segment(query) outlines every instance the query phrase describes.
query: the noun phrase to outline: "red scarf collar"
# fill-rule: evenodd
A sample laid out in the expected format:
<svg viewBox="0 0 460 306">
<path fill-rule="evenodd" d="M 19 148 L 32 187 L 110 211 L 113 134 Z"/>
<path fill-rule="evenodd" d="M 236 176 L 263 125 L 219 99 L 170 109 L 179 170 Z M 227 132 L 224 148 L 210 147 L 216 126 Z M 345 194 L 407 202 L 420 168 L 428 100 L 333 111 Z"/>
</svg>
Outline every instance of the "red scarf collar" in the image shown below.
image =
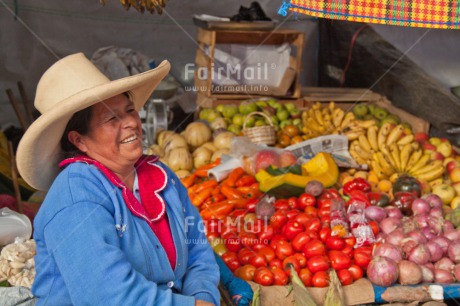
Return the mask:
<svg viewBox="0 0 460 306">
<path fill-rule="evenodd" d="M 132 192 L 121 180 L 121 179 L 110 170 L 99 162 L 85 155 L 81 155 L 76 157 L 63 160 L 58 167 L 64 167 L 72 163 L 80 162 L 96 166 L 112 183 L 121 190 L 124 200 L 131 212 L 135 215 L 144 219 L 149 222 L 155 222 L 160 220 L 165 216 L 166 208 L 164 200 L 160 194 L 167 184 L 167 174 L 163 168 L 156 164 L 159 158 L 156 156 L 143 156 L 136 162 L 135 166 L 138 177 L 140 197 L 143 205 L 139 202 Z"/>
</svg>

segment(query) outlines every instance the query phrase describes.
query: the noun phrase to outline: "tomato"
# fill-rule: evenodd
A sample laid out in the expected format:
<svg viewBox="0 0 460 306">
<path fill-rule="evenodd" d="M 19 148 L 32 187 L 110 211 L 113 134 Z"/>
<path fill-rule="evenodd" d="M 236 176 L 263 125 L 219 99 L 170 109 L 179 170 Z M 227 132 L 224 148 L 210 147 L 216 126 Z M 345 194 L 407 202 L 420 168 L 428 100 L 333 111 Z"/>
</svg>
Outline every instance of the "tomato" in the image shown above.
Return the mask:
<svg viewBox="0 0 460 306">
<path fill-rule="evenodd" d="M 306 267 L 307 263 L 307 260 L 305 256 L 300 253 L 295 253 L 293 256 L 298 260 L 300 267 L 301 268 L 302 268 Z"/>
<path fill-rule="evenodd" d="M 295 209 L 291 209 L 291 210 L 286 211 L 286 215 L 289 221 L 290 220 L 294 220 L 301 212 L 299 210 Z"/>
<path fill-rule="evenodd" d="M 257 236 L 254 234 L 246 232 L 240 232 L 239 236 L 241 244 L 245 246 L 249 246 L 249 247 L 257 243 L 258 241 Z"/>
<path fill-rule="evenodd" d="M 295 251 L 300 252 L 305 244 L 306 243 L 311 240 L 310 236 L 305 232 L 301 232 L 295 236 L 291 243 Z"/>
<path fill-rule="evenodd" d="M 298 206 L 298 199 L 295 197 L 291 197 L 287 199 L 287 202 L 291 210 L 292 209 L 296 209 L 300 208 Z"/>
<path fill-rule="evenodd" d="M 354 247 L 356 243 L 356 238 L 352 235 L 349 236 L 344 238 L 344 240 L 346 244 L 352 246 L 350 247 Z"/>
<path fill-rule="evenodd" d="M 260 254 L 256 254 L 249 259 L 249 263 L 257 268 L 260 267 L 265 267 L 269 264 L 268 263 L 266 259 L 263 255 Z"/>
<path fill-rule="evenodd" d="M 206 233 L 206 238 L 207 236 L 208 241 L 212 241 L 213 240 L 218 239 L 220 238 L 220 234 L 216 232 L 208 232 L 210 233 Z"/>
<path fill-rule="evenodd" d="M 331 229 L 328 227 L 324 227 L 320 229 L 319 234 L 319 238 L 322 242 L 326 242 L 326 240 L 331 234 Z"/>
<path fill-rule="evenodd" d="M 250 258 L 256 255 L 256 254 L 257 253 L 252 250 L 245 247 L 241 249 L 240 249 L 237 254 L 237 257 L 239 261 L 242 265 L 245 265 L 249 263 Z"/>
<path fill-rule="evenodd" d="M 275 253 L 277 257 L 281 260 L 283 260 L 287 257 L 292 255 L 294 252 L 294 251 L 290 243 L 286 241 L 279 241 L 276 245 Z"/>
<path fill-rule="evenodd" d="M 343 252 L 346 255 L 351 259 L 353 258 L 354 251 L 352 246 L 351 246 L 347 244 L 346 244 L 344 248 L 339 251 Z"/>
<path fill-rule="evenodd" d="M 299 277 L 302 281 L 305 286 L 307 287 L 311 287 L 312 285 L 312 280 L 313 274 L 308 268 L 304 268 L 300 270 Z"/>
<path fill-rule="evenodd" d="M 320 218 L 321 222 L 322 222 L 322 226 L 325 227 L 325 226 L 330 227 L 330 215 L 326 215 L 328 216 L 324 216 Z"/>
<path fill-rule="evenodd" d="M 300 265 L 297 259 L 293 254 L 292 256 L 286 257 L 283 261 L 283 268 L 286 274 L 289 276 L 291 275 L 291 265 L 298 274 L 300 271 Z"/>
<path fill-rule="evenodd" d="M 309 219 L 310 221 L 311 217 L 307 214 L 305 213 L 301 213 L 297 215 L 294 219 L 294 220 L 298 222 L 304 226 L 305 226 Z"/>
<path fill-rule="evenodd" d="M 279 241 L 286 241 L 286 239 L 283 235 L 279 234 L 276 234 L 271 240 L 269 245 L 272 249 L 276 251 L 276 248 Z"/>
<path fill-rule="evenodd" d="M 316 239 L 308 241 L 305 245 L 304 244 L 303 251 L 304 255 L 308 258 L 319 255 L 325 255 L 326 253 L 326 247 L 320 240 Z"/>
<path fill-rule="evenodd" d="M 247 213 L 246 209 L 236 209 L 232 211 L 228 216 L 229 216 L 234 219 L 243 218 L 246 213 Z"/>
<path fill-rule="evenodd" d="M 226 235 L 231 233 L 232 234 L 238 233 L 238 228 L 236 224 L 232 222 L 228 223 L 222 223 L 222 229 L 220 233 L 222 237 L 225 237 Z"/>
<path fill-rule="evenodd" d="M 269 263 L 269 267 L 277 267 L 281 269 L 283 268 L 282 261 L 279 259 L 277 258 L 272 259 Z"/>
<path fill-rule="evenodd" d="M 315 273 L 319 271 L 326 271 L 330 268 L 330 263 L 327 257 L 323 255 L 318 255 L 310 258 L 307 262 L 307 266 L 309 270 L 313 273 Z"/>
<path fill-rule="evenodd" d="M 289 210 L 290 207 L 289 207 L 287 199 L 277 199 L 274 204 L 275 210 Z"/>
<path fill-rule="evenodd" d="M 257 220 L 251 220 L 244 223 L 244 230 L 249 233 L 256 234 L 260 233 L 264 228 L 265 225 L 264 221 L 260 219 L 255 219 Z"/>
<path fill-rule="evenodd" d="M 310 240 L 316 239 L 320 239 L 319 238 L 318 232 L 310 230 L 305 230 L 305 234 L 306 232 L 310 238 Z"/>
<path fill-rule="evenodd" d="M 276 285 L 283 286 L 287 284 L 289 279 L 288 280 L 288 276 L 284 271 L 284 270 L 276 266 L 272 266 L 271 268 L 270 266 L 270 270 L 273 274 L 274 282 L 273 280 L 273 285 Z"/>
<path fill-rule="evenodd" d="M 349 270 L 345 269 L 343 269 L 338 271 L 337 270 L 337 274 L 338 278 L 343 286 L 349 285 L 353 283 L 353 278 L 352 274 Z"/>
<path fill-rule="evenodd" d="M 315 287 L 327 287 L 329 284 L 329 278 L 328 274 L 324 271 L 315 272 L 312 278 L 312 285 Z"/>
<path fill-rule="evenodd" d="M 270 224 L 276 229 L 277 228 L 281 228 L 288 220 L 288 219 L 284 210 L 277 210 L 279 211 L 275 211 L 275 213 L 271 216 L 270 220 Z"/>
<path fill-rule="evenodd" d="M 242 247 L 241 240 L 236 234 L 232 233 L 229 233 L 225 235 L 223 239 L 226 247 L 229 251 L 238 252 Z"/>
<path fill-rule="evenodd" d="M 222 243 L 220 243 L 216 245 L 213 248 L 214 252 L 220 256 L 221 256 L 228 251 L 224 244 Z"/>
<path fill-rule="evenodd" d="M 323 197 L 329 199 L 339 199 L 341 198 L 341 194 L 335 189 L 332 188 L 324 190 L 320 197 Z"/>
<path fill-rule="evenodd" d="M 357 265 L 363 269 L 365 270 L 370 262 L 373 256 L 363 251 L 358 251 L 356 250 L 355 249 L 353 258 L 356 265 Z"/>
<path fill-rule="evenodd" d="M 354 281 L 355 281 L 363 277 L 364 272 L 363 271 L 360 267 L 355 264 L 352 264 L 348 269 L 351 273 Z"/>
<path fill-rule="evenodd" d="M 318 215 L 320 218 L 324 218 L 325 217 L 330 216 L 330 207 L 321 207 L 318 211 Z"/>
<path fill-rule="evenodd" d="M 248 199 L 248 200 L 245 205 L 245 208 L 248 213 L 253 213 L 255 212 L 255 208 L 259 200 L 258 198 L 254 198 L 252 199 Z"/>
<path fill-rule="evenodd" d="M 332 201 L 331 199 L 324 198 L 320 198 L 319 200 L 318 198 L 317 205 L 318 209 L 324 208 L 325 209 L 329 208 L 330 209 Z"/>
<path fill-rule="evenodd" d="M 377 236 L 379 232 L 379 226 L 377 222 L 373 220 L 369 221 L 368 222 L 368 223 L 371 228 L 374 235 L 375 236 Z"/>
<path fill-rule="evenodd" d="M 363 246 L 355 248 L 355 252 L 363 252 L 371 256 L 372 254 L 372 247 L 370 246 Z"/>
<path fill-rule="evenodd" d="M 316 198 L 310 194 L 304 193 L 300 195 L 298 199 L 298 203 L 299 209 L 303 210 L 308 206 L 315 206 L 316 202 Z"/>
<path fill-rule="evenodd" d="M 321 228 L 321 221 L 317 218 L 311 218 L 307 223 L 305 227 L 306 230 L 310 230 L 318 233 Z"/>
<path fill-rule="evenodd" d="M 318 216 L 318 209 L 316 207 L 312 206 L 307 206 L 304 211 L 304 213 L 308 215 L 311 218 L 317 218 Z"/>
<path fill-rule="evenodd" d="M 257 243 L 251 246 L 251 250 L 255 251 L 256 252 L 257 252 L 262 249 L 266 247 L 269 247 L 263 244 Z"/>
<path fill-rule="evenodd" d="M 233 272 L 238 268 L 241 266 L 236 253 L 231 251 L 229 251 L 222 255 L 222 259 L 232 272 Z"/>
<path fill-rule="evenodd" d="M 273 274 L 268 268 L 264 267 L 260 267 L 256 269 L 254 276 L 254 282 L 264 286 L 271 286 L 274 281 L 274 276 Z"/>
<path fill-rule="evenodd" d="M 222 222 L 221 220 L 212 219 L 210 220 L 203 220 L 206 230 L 207 233 L 212 232 L 221 232 Z"/>
<path fill-rule="evenodd" d="M 267 261 L 268 262 L 269 262 L 275 258 L 275 254 L 274 250 L 267 246 L 264 246 L 258 250 L 257 253 L 258 254 L 264 256 Z"/>
<path fill-rule="evenodd" d="M 258 234 L 257 236 L 260 244 L 268 244 L 275 234 L 275 230 L 273 226 L 271 225 L 264 225 L 264 226 Z"/>
<path fill-rule="evenodd" d="M 347 269 L 351 266 L 351 258 L 347 255 L 340 251 L 334 250 L 332 250 L 327 253 L 331 262 L 331 266 L 336 270 Z"/>
<path fill-rule="evenodd" d="M 304 226 L 301 224 L 293 220 L 289 221 L 283 226 L 282 233 L 287 239 L 287 240 L 291 241 L 296 235 L 304 231 Z"/>
<path fill-rule="evenodd" d="M 341 237 L 335 236 L 330 236 L 326 239 L 325 243 L 328 249 L 331 250 L 341 250 L 345 247 L 346 243 L 345 242 Z"/>
<path fill-rule="evenodd" d="M 237 275 L 240 278 L 246 281 L 252 281 L 256 270 L 256 267 L 253 266 L 249 264 L 247 264 L 239 268 Z"/>
</svg>

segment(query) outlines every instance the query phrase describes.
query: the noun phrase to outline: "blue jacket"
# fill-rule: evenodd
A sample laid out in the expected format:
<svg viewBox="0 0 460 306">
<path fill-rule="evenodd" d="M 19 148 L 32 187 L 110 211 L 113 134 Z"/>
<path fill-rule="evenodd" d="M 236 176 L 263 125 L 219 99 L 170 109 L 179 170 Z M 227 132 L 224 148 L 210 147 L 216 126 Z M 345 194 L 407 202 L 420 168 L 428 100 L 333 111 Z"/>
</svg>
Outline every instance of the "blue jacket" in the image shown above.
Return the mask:
<svg viewBox="0 0 460 306">
<path fill-rule="evenodd" d="M 190 202 L 185 188 L 175 174 L 165 166 L 158 162 L 168 175 L 166 188 L 161 193 L 167 204 L 166 209 L 176 250 L 176 266 L 174 270 L 170 266 L 166 254 L 159 241 L 146 221 L 133 215 L 123 200 L 122 192 L 111 183 L 102 172 L 94 166 L 82 163 L 72 163 L 59 174 L 49 191 L 34 221 L 34 236 L 37 246 L 37 253 L 35 257 L 36 275 L 32 290 L 33 294 L 39 299 L 36 305 L 195 305 L 195 299 L 203 300 L 219 305 L 220 297 L 218 290 L 219 272 L 212 250 L 206 239 L 201 219 L 197 210 Z"/>
</svg>

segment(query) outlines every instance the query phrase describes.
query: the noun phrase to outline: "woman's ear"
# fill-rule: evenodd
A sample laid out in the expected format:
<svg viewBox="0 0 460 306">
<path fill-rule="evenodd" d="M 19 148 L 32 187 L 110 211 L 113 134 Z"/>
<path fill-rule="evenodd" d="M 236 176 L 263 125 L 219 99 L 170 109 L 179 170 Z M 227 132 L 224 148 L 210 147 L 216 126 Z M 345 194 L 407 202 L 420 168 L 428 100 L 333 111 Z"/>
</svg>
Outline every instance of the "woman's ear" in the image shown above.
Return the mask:
<svg viewBox="0 0 460 306">
<path fill-rule="evenodd" d="M 78 149 L 82 152 L 85 153 L 87 152 L 87 148 L 85 144 L 84 137 L 82 137 L 82 135 L 75 131 L 70 131 L 68 134 L 68 140 Z"/>
</svg>

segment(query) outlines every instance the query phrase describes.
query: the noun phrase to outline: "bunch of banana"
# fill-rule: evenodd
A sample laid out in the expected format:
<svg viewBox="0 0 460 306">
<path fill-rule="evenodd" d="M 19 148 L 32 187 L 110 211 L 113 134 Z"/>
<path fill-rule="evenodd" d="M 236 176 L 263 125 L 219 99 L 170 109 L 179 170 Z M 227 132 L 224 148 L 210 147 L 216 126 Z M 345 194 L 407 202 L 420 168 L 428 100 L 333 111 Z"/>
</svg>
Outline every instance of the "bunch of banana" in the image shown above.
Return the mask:
<svg viewBox="0 0 460 306">
<path fill-rule="evenodd" d="M 349 140 L 353 140 L 358 139 L 359 136 L 365 134 L 367 129 L 376 124 L 375 120 L 357 120 L 354 114 L 350 112 L 345 113 L 345 111 L 337 107 L 334 102 L 330 102 L 327 107 L 322 107 L 321 103 L 317 102 L 309 109 L 302 112 L 302 133 L 309 138 L 317 137 L 322 135 L 335 134 L 341 134 L 347 136 Z"/>
<path fill-rule="evenodd" d="M 165 6 L 166 2 L 166 0 L 120 0 L 120 2 L 127 11 L 130 7 L 134 7 L 138 12 L 143 13 L 147 11 L 152 14 L 156 12 L 161 15 Z M 107 0 L 100 0 L 100 4 L 104 5 L 109 1 Z"/>
<path fill-rule="evenodd" d="M 384 123 L 380 128 L 373 126 L 368 129 L 366 135 L 360 135 L 357 140 L 351 142 L 349 150 L 350 154 L 359 164 L 369 164 L 379 179 L 386 179 L 398 174 L 407 173 L 417 178 L 428 182 L 436 179 L 442 176 L 444 171 L 442 161 L 436 160 L 432 161 L 430 155 L 423 153 L 423 150 L 418 143 L 414 141 L 414 134 L 403 135 L 405 129 L 403 125 L 394 125 L 390 123 Z"/>
</svg>

